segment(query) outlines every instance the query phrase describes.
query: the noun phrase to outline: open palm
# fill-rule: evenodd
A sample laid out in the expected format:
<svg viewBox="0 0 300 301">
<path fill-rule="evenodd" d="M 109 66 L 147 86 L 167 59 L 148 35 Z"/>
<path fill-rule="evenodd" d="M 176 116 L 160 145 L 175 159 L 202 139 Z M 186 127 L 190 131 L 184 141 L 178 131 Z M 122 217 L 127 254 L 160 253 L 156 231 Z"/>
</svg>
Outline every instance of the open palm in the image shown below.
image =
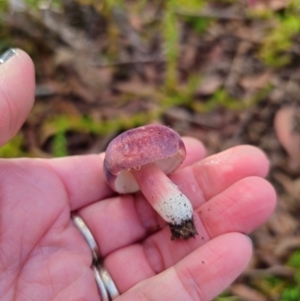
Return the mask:
<svg viewBox="0 0 300 301">
<path fill-rule="evenodd" d="M 91 264 L 92 260 L 91 252 L 83 238 L 70 219 L 71 211 L 77 211 L 89 227 L 96 240 L 106 268 L 110 273 L 121 294 L 116 300 L 124 301 L 145 300 L 211 300 L 223 290 L 243 271 L 250 259 L 252 246 L 246 235 L 263 223 L 271 213 L 275 204 L 275 194 L 273 189 L 263 178 L 268 171 L 268 162 L 262 151 L 250 146 L 240 146 L 206 158 L 203 145 L 194 139 L 185 137 L 187 157 L 179 170 L 170 176 L 193 204 L 195 222 L 199 235 L 187 241 L 171 241 L 169 229 L 140 193 L 120 196 L 113 193 L 105 183 L 102 171 L 103 154 L 47 160 L 41 159 L 22 159 L 0 160 L 0 300 L 100 300 Z M 33 65 L 27 55 L 19 50 L 16 55 L 0 67 L 0 141 L 2 145 L 14 135 L 26 117 L 32 105 L 34 85 Z"/>
</svg>

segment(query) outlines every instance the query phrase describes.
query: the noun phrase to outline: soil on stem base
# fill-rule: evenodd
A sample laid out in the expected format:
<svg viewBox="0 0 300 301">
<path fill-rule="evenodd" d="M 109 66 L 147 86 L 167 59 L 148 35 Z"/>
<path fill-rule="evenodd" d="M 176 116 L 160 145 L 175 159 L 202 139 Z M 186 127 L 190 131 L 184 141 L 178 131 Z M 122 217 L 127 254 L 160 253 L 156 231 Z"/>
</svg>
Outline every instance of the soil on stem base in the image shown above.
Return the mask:
<svg viewBox="0 0 300 301">
<path fill-rule="evenodd" d="M 183 222 L 183 223 L 179 225 L 169 223 L 169 226 L 172 234 L 171 239 L 172 240 L 178 239 L 182 239 L 186 240 L 192 237 L 195 238 L 195 235 L 198 235 L 198 233 L 195 227 L 193 219 L 190 220 L 184 221 Z"/>
</svg>

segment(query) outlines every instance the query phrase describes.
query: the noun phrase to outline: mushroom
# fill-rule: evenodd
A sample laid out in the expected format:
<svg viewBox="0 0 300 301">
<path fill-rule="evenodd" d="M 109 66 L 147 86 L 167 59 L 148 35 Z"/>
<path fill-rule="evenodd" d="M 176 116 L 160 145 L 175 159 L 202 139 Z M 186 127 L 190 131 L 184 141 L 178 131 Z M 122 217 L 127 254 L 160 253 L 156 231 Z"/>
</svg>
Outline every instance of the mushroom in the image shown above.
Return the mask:
<svg viewBox="0 0 300 301">
<path fill-rule="evenodd" d="M 131 193 L 141 190 L 145 197 L 162 218 L 169 224 L 172 235 L 170 239 L 188 239 L 198 234 L 195 227 L 193 219 L 193 209 L 189 200 L 168 177 L 167 175 L 175 171 L 185 158 L 186 152 L 184 144 L 179 134 L 170 128 L 162 125 L 154 124 L 132 129 L 123 133 L 111 141 L 107 148 L 104 163 L 104 173 L 107 181 L 113 190 L 121 194 Z"/>
</svg>

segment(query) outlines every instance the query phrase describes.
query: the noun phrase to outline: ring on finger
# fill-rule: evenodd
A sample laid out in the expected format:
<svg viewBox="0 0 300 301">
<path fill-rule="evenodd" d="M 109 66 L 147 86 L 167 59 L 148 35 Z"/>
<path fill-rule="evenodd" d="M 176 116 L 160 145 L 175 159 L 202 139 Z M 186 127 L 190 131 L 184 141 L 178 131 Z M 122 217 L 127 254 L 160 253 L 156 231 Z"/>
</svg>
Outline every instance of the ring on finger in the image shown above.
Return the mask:
<svg viewBox="0 0 300 301">
<path fill-rule="evenodd" d="M 99 290 L 100 295 L 103 301 L 107 301 L 112 300 L 116 298 L 120 295 L 118 290 L 109 272 L 105 269 L 102 263 L 103 261 L 100 255 L 99 249 L 97 244 L 91 232 L 84 221 L 77 213 L 72 214 L 72 219 L 75 225 L 83 236 L 88 244 L 91 250 L 93 258 L 93 268 L 95 275 L 96 282 Z"/>
</svg>

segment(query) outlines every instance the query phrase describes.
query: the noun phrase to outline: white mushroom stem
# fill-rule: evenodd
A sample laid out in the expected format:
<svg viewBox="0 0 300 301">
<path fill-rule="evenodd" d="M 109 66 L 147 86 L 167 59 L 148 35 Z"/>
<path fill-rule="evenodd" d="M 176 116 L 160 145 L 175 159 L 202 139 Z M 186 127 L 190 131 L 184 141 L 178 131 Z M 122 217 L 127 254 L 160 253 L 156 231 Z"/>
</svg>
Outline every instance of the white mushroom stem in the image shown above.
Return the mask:
<svg viewBox="0 0 300 301">
<path fill-rule="evenodd" d="M 189 200 L 165 174 L 161 170 L 154 162 L 141 167 L 140 169 L 132 169 L 131 171 L 142 192 L 152 206 L 167 223 L 174 225 L 181 225 L 186 222 L 193 220 L 193 209 Z"/>
</svg>

